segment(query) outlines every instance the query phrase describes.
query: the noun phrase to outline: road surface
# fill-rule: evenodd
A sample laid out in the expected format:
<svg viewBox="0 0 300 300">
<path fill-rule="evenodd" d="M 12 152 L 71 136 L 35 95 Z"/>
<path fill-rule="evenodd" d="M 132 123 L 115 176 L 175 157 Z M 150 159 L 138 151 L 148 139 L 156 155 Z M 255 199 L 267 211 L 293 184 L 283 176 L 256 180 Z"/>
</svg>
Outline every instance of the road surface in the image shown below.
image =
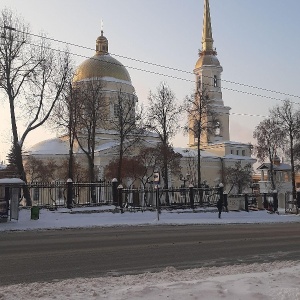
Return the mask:
<svg viewBox="0 0 300 300">
<path fill-rule="evenodd" d="M 300 224 L 296 223 L 288 224 L 280 224 L 223 225 L 163 226 L 135 226 L 121 227 L 34 231 L 4 232 L 0 233 L 0 285 L 5 285 L 26 282 L 37 282 L 85 277 L 95 277 L 111 275 L 134 274 L 150 271 L 159 271 L 170 265 L 179 269 L 234 264 L 260 262 L 271 262 L 275 260 L 300 260 Z"/>
</svg>

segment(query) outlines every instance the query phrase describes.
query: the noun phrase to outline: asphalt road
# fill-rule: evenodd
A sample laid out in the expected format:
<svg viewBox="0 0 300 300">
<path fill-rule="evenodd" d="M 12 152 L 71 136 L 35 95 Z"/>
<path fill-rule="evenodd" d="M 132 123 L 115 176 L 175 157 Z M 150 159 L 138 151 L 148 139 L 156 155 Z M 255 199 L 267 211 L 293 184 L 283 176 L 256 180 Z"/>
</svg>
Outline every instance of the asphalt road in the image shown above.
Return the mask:
<svg viewBox="0 0 300 300">
<path fill-rule="evenodd" d="M 181 226 L 158 226 L 79 229 L 12 232 L 1 232 L 0 237 L 0 285 L 5 285 L 26 282 L 38 282 L 81 277 L 91 277 L 126 274 L 135 274 L 147 271 L 159 271 L 168 266 L 173 266 L 179 269 L 207 266 L 218 266 L 232 264 L 260 262 L 271 262 L 277 260 L 300 260 L 300 223 L 291 224 L 275 224 L 267 225 L 259 224 L 243 225 Z"/>
</svg>

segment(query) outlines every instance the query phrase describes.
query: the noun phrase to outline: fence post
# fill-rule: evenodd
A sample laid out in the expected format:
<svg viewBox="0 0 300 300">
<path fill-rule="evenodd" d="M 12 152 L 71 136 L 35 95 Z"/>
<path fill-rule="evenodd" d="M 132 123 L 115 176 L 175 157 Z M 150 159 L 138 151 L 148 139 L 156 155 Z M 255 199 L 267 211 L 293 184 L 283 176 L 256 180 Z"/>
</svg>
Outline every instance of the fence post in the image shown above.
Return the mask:
<svg viewBox="0 0 300 300">
<path fill-rule="evenodd" d="M 222 202 L 222 206 L 224 202 L 224 186 L 221 182 L 219 185 L 219 193 L 220 201 Z"/>
<path fill-rule="evenodd" d="M 278 195 L 277 190 L 274 190 L 273 193 L 273 208 L 274 212 L 277 212 L 278 210 Z"/>
<path fill-rule="evenodd" d="M 115 178 L 113 178 L 112 181 L 112 193 L 113 201 L 113 205 L 117 206 L 118 204 L 118 188 L 117 190 L 118 184 L 118 180 Z"/>
<path fill-rule="evenodd" d="M 71 178 L 68 178 L 67 181 L 67 208 L 70 209 L 72 208 L 73 189 L 73 182 Z"/>
<path fill-rule="evenodd" d="M 265 192 L 263 195 L 264 198 L 263 205 L 265 209 L 268 209 L 268 206 L 267 195 Z"/>
<path fill-rule="evenodd" d="M 248 203 L 248 195 L 246 192 L 245 197 L 245 211 L 248 212 L 249 212 Z"/>
<path fill-rule="evenodd" d="M 228 212 L 228 202 L 227 195 L 228 197 L 227 193 L 223 193 L 223 197 L 224 203 L 225 211 Z"/>
<path fill-rule="evenodd" d="M 296 203 L 297 201 L 296 206 L 296 213 L 298 214 L 299 213 L 300 203 L 300 191 L 297 191 L 296 196 Z"/>
<path fill-rule="evenodd" d="M 123 186 L 121 183 L 120 186 L 119 184 L 117 188 L 118 190 L 118 203 L 120 207 L 121 213 L 123 213 L 123 198 L 122 200 L 123 192 Z"/>
<path fill-rule="evenodd" d="M 193 210 L 194 208 L 194 197 L 193 184 L 190 184 L 189 187 L 189 191 L 190 205 Z"/>
<path fill-rule="evenodd" d="M 159 220 L 160 208 L 159 193 L 159 185 L 157 185 L 159 184 L 155 185 L 156 193 L 156 201 L 157 217 L 158 222 Z"/>
</svg>

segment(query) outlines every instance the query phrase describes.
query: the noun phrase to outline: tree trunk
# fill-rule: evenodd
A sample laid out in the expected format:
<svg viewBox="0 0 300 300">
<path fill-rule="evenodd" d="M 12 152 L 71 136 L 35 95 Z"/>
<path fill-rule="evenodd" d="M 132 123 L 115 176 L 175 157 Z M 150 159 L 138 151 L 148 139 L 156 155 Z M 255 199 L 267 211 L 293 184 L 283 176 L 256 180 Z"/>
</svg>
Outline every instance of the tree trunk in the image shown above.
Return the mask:
<svg viewBox="0 0 300 300">
<path fill-rule="evenodd" d="M 197 187 L 200 188 L 201 186 L 202 179 L 201 178 L 201 156 L 200 141 L 200 137 L 198 137 L 197 146 L 197 178 L 198 176 L 197 181 Z"/>
<path fill-rule="evenodd" d="M 72 179 L 73 181 L 73 172 L 74 160 L 73 151 L 71 148 L 69 151 L 69 155 L 68 170 L 68 178 Z"/>
<path fill-rule="evenodd" d="M 96 191 L 94 183 L 95 181 L 94 164 L 94 162 L 92 158 L 89 158 L 89 175 L 91 187 L 90 192 L 91 190 L 91 197 L 92 203 L 96 203 Z"/>
<path fill-rule="evenodd" d="M 164 187 L 166 195 L 166 205 L 169 205 L 170 203 L 168 191 L 168 179 L 169 181 L 168 174 L 168 170 L 167 157 L 165 157 L 164 166 L 164 171 L 163 169 L 164 177 Z"/>
<path fill-rule="evenodd" d="M 25 182 L 25 185 L 23 185 L 23 194 L 26 201 L 26 206 L 32 206 L 32 202 L 31 200 L 29 188 L 28 188 L 26 175 L 23 164 L 22 151 L 20 146 L 18 142 L 15 142 L 14 147 L 15 156 L 17 169 L 18 169 L 19 178 Z"/>
<path fill-rule="evenodd" d="M 290 135 L 290 148 L 291 164 L 292 181 L 292 189 L 293 195 L 293 199 L 296 199 L 296 191 L 295 174 L 294 157 L 294 151 L 293 147 L 294 147 L 293 137 L 294 136 Z"/>
</svg>

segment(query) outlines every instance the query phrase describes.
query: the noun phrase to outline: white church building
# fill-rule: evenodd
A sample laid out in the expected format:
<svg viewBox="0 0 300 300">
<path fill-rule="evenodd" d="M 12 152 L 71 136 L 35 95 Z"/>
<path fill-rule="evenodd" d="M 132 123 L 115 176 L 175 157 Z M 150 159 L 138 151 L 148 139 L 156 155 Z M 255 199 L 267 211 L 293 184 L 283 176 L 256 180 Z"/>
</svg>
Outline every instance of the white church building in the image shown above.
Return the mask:
<svg viewBox="0 0 300 300">
<path fill-rule="evenodd" d="M 205 135 L 201 138 L 201 166 L 202 180 L 212 187 L 223 181 L 222 175 L 225 168 L 239 162 L 243 165 L 257 162 L 251 155 L 251 145 L 237 142 L 230 141 L 229 123 L 230 119 L 230 107 L 226 106 L 222 98 L 222 81 L 221 76 L 223 69 L 217 57 L 213 39 L 209 4 L 209 0 L 204 0 L 204 10 L 202 40 L 202 47 L 194 69 L 195 79 L 195 86 L 201 84 L 206 87 L 209 98 L 213 103 L 214 110 L 218 113 L 220 126 L 213 134 Z M 93 80 L 105 82 L 105 99 L 109 103 L 107 111 L 109 118 L 113 118 L 116 113 L 117 94 L 120 89 L 127 94 L 130 101 L 137 103 L 138 99 L 128 71 L 121 63 L 109 54 L 108 40 L 102 33 L 96 40 L 96 51 L 95 55 L 79 64 L 73 83 L 80 84 Z M 118 142 L 115 131 L 107 124 L 102 128 L 97 128 L 97 143 L 95 151 L 95 165 L 99 171 L 99 178 L 104 178 L 104 167 L 117 155 Z M 26 157 L 31 156 L 43 160 L 51 159 L 58 162 L 68 158 L 69 152 L 68 136 L 66 135 L 37 143 L 26 151 L 24 159 L 26 164 Z M 190 132 L 187 143 L 174 150 L 182 155 L 181 164 L 183 176 L 195 174 L 197 153 L 195 136 Z M 152 146 L 159 142 L 156 134 L 148 132 L 144 137 L 145 143 Z M 75 142 L 74 154 L 78 161 L 86 163 L 85 154 L 81 151 L 79 146 Z M 177 175 L 172 174 L 170 178 L 169 186 L 178 186 L 182 183 Z M 66 180 L 64 177 L 57 180 Z"/>
</svg>

